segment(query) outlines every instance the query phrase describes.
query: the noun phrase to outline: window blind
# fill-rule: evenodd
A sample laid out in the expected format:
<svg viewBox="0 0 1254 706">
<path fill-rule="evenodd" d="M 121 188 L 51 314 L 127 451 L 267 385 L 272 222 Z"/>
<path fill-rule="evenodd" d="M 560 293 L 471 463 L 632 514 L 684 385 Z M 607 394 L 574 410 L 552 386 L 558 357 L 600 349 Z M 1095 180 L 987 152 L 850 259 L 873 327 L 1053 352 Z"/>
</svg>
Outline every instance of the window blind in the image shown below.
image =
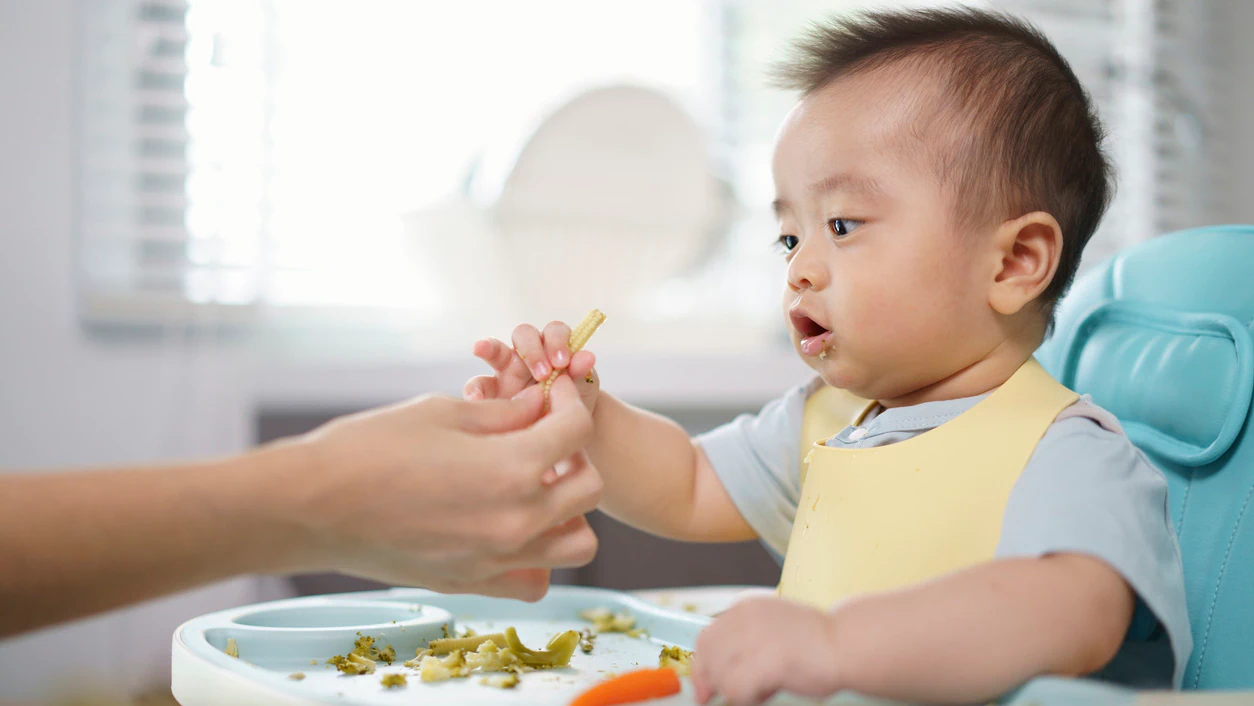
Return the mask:
<svg viewBox="0 0 1254 706">
<path fill-rule="evenodd" d="M 769 158 L 776 126 L 795 98 L 766 86 L 765 71 L 808 21 L 861 7 L 903 4 L 854 0 L 699 0 L 593 4 L 561 0 L 527 4 L 503 2 L 309 4 L 295 0 L 83 0 L 79 7 L 77 268 L 84 318 L 90 323 L 252 322 L 261 308 L 290 305 L 397 306 L 420 316 L 439 294 L 423 288 L 422 263 L 401 223 L 405 210 L 455 190 L 491 131 L 511 122 L 513 130 L 544 106 L 582 87 L 623 79 L 658 86 L 682 97 L 710 134 L 751 223 L 734 232 L 758 239 L 772 194 Z M 1116 201 L 1089 250 L 1089 262 L 1161 232 L 1206 222 L 1214 213 L 1211 120 L 1222 108 L 1222 78 L 1210 51 L 1216 3 L 1175 0 L 1005 0 L 975 4 L 1025 14 L 1054 40 L 1094 96 L 1107 127 L 1120 181 Z"/>
<path fill-rule="evenodd" d="M 456 234 L 425 234 L 423 243 L 406 230 L 406 215 L 459 192 L 476 160 L 503 134 L 516 133 L 578 91 L 606 83 L 637 83 L 671 92 L 706 123 L 715 121 L 708 73 L 712 2 L 587 3 L 580 0 L 471 0 L 455 3 L 366 0 L 354 3 L 311 3 L 300 0 L 85 0 L 80 7 L 79 281 L 88 322 L 193 323 L 225 317 L 278 319 L 280 309 L 307 315 L 320 307 L 393 309 L 410 321 L 433 317 L 441 295 L 423 249 L 457 247 Z"/>
</svg>

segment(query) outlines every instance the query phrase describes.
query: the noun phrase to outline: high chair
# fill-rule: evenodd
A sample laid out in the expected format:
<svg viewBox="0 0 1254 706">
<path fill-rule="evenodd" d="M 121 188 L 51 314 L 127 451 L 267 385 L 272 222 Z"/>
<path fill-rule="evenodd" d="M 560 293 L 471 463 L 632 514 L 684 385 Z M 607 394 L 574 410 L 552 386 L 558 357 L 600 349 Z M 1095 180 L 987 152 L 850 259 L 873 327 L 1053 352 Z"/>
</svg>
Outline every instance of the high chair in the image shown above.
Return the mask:
<svg viewBox="0 0 1254 706">
<path fill-rule="evenodd" d="M 1152 240 L 1117 255 L 1080 279 L 1060 306 L 1054 333 L 1036 357 L 1060 381 L 1118 416 L 1129 437 L 1168 478 L 1168 509 L 1180 540 L 1194 646 L 1184 678 L 1184 689 L 1254 688 L 1254 442 L 1250 406 L 1254 383 L 1254 226 L 1221 226 L 1182 231 Z"/>
</svg>

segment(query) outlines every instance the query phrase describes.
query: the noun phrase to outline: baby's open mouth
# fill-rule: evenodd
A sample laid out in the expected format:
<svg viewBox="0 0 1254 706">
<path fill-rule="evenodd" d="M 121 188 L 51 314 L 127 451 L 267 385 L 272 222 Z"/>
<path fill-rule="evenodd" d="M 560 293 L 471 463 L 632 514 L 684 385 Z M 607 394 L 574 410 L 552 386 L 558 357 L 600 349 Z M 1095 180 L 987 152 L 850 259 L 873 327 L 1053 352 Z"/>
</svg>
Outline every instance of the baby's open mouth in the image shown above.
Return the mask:
<svg viewBox="0 0 1254 706">
<path fill-rule="evenodd" d="M 790 314 L 790 319 L 794 328 L 801 336 L 800 347 L 802 354 L 809 356 L 818 356 L 826 350 L 827 343 L 831 336 L 832 332 L 814 320 L 800 313 L 795 312 Z"/>
</svg>

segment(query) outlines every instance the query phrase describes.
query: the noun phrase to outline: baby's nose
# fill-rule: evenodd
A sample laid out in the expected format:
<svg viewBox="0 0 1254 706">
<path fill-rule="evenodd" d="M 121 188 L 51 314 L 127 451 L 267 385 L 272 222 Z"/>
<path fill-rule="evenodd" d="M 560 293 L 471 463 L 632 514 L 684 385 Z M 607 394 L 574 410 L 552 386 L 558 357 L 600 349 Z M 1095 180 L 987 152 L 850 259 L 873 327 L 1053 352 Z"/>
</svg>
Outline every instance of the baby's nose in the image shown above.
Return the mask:
<svg viewBox="0 0 1254 706">
<path fill-rule="evenodd" d="M 788 284 L 792 290 L 797 291 L 822 288 L 823 284 L 822 274 L 809 259 L 803 261 L 800 257 L 796 257 L 789 264 L 787 275 Z"/>
</svg>

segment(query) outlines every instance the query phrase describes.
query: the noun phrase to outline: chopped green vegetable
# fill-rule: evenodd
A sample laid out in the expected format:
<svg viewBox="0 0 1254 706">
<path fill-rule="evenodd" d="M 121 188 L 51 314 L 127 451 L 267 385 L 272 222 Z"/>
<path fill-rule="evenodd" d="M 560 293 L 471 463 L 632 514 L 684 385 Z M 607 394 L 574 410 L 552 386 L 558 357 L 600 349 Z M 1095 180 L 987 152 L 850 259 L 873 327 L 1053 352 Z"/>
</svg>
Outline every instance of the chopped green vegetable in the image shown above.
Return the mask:
<svg viewBox="0 0 1254 706">
<path fill-rule="evenodd" d="M 390 665 L 395 661 L 396 657 L 395 649 L 389 644 L 383 649 L 377 651 L 378 656 L 378 660 L 382 661 L 389 665 Z"/>
<path fill-rule="evenodd" d="M 354 644 L 354 648 L 350 653 L 372 660 L 379 660 L 379 653 L 378 649 L 374 647 L 375 638 L 365 636 L 358 632 L 358 638 Z"/>
<path fill-rule="evenodd" d="M 520 673 L 530 670 L 566 666 L 580 641 L 579 632 L 569 631 L 557 634 L 549 641 L 544 650 L 532 650 L 521 643 L 514 628 L 510 627 L 502 634 L 432 640 L 431 648 L 419 652 L 414 659 L 404 665 L 419 669 L 423 682 L 432 682 L 469 676 L 471 672 L 511 672 L 515 679 L 503 678 L 496 680 L 502 682 L 500 688 L 513 688 Z M 441 660 L 437 653 L 452 646 L 458 647 Z M 463 646 L 477 645 L 473 652 L 466 651 Z"/>
<path fill-rule="evenodd" d="M 673 669 L 679 676 L 688 676 L 691 672 L 691 664 L 693 653 L 676 646 L 663 647 L 660 654 L 658 663 L 659 667 Z"/>
<path fill-rule="evenodd" d="M 515 653 L 526 666 L 537 668 L 559 667 L 568 665 L 571 657 L 579 642 L 579 633 L 572 630 L 555 635 L 549 642 L 544 650 L 534 651 L 523 645 L 517 636 L 516 631 L 512 626 L 505 630 L 506 646 Z"/>
</svg>

